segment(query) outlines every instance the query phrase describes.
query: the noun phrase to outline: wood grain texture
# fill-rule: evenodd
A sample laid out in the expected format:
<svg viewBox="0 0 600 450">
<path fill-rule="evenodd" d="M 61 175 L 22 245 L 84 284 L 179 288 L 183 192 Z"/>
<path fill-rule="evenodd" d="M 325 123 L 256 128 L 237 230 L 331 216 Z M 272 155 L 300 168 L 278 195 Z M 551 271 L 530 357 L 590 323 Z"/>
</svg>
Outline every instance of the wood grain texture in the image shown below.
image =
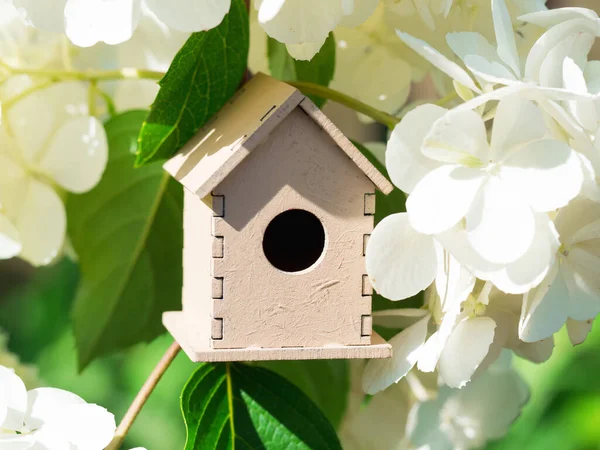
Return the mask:
<svg viewBox="0 0 600 450">
<path fill-rule="evenodd" d="M 180 312 L 165 313 L 164 322 L 167 329 L 174 337 L 191 360 L 195 362 L 259 361 L 274 360 L 300 360 L 323 359 L 378 359 L 391 357 L 392 353 L 391 345 L 374 332 L 371 337 L 372 343 L 368 345 L 346 346 L 332 344 L 324 347 L 261 348 L 225 349 L 216 349 L 194 345 L 190 336 L 194 334 L 196 325 L 190 321 L 188 316 Z"/>
<path fill-rule="evenodd" d="M 371 314 L 371 299 L 362 295 L 362 276 L 364 272 L 363 235 L 372 232 L 373 216 L 364 216 L 364 194 L 374 192 L 373 184 L 324 131 L 300 110 L 295 110 L 272 132 L 268 139 L 243 161 L 230 176 L 216 188 L 215 194 L 226 196 L 225 217 L 213 219 L 213 234 L 223 236 L 226 250 L 223 258 L 213 260 L 213 276 L 224 278 L 223 301 L 214 303 L 213 317 L 223 318 L 225 332 L 222 340 L 213 343 L 216 348 L 303 346 L 320 346 L 329 344 L 352 345 L 368 344 L 361 334 L 361 316 Z M 325 229 L 326 239 L 324 252 L 312 267 L 297 273 L 287 273 L 273 267 L 263 252 L 263 236 L 268 225 L 278 214 L 291 209 L 307 210 L 318 218 Z M 300 236 L 288 236 L 294 240 Z"/>
</svg>

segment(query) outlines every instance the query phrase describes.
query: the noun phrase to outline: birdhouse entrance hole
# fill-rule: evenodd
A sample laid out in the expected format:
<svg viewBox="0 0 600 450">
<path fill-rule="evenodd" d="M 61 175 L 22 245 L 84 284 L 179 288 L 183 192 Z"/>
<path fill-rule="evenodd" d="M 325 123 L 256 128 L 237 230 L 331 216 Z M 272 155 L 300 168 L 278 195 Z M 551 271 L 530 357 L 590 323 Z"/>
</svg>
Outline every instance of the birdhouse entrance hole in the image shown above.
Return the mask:
<svg viewBox="0 0 600 450">
<path fill-rule="evenodd" d="M 269 224 L 266 229 L 263 240 L 263 251 L 268 261 L 276 268 L 285 272 L 299 272 L 312 266 L 319 258 L 323 252 L 325 245 L 325 231 L 321 222 L 315 215 L 307 211 L 298 209 L 292 209 L 277 215 Z"/>
</svg>

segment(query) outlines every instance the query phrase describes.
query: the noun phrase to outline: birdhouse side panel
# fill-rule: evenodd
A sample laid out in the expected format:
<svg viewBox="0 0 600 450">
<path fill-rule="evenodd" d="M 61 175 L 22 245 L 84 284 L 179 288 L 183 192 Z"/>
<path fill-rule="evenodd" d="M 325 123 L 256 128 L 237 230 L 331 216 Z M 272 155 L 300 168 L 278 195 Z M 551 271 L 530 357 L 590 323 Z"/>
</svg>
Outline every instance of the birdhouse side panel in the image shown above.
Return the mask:
<svg viewBox="0 0 600 450">
<path fill-rule="evenodd" d="M 213 251 L 213 245 L 212 226 L 214 213 L 213 208 L 214 199 L 211 195 L 203 199 L 184 189 L 184 238 L 183 261 L 183 289 L 182 294 L 183 312 L 188 320 L 194 324 L 194 333 L 192 340 L 197 346 L 208 347 L 212 341 L 212 290 L 213 278 L 211 274 L 211 258 Z"/>
<path fill-rule="evenodd" d="M 221 296 L 213 300 L 213 317 L 222 322 L 222 336 L 212 342 L 213 348 L 278 347 L 326 346 L 330 344 L 351 345 L 370 345 L 371 323 L 371 300 L 369 288 L 365 288 L 364 244 L 373 227 L 373 184 L 328 135 L 302 109 L 296 108 L 217 188 L 214 193 L 223 196 L 225 207 L 223 217 L 214 218 L 213 234 L 223 237 L 223 258 L 213 259 L 213 277 L 220 280 Z"/>
</svg>

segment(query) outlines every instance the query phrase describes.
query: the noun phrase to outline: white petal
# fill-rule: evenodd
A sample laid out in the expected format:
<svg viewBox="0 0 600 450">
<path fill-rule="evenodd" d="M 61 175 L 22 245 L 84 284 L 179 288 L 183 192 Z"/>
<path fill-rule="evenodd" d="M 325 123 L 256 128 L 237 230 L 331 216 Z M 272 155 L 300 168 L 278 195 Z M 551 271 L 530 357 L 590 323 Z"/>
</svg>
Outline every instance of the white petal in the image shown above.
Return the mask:
<svg viewBox="0 0 600 450">
<path fill-rule="evenodd" d="M 566 320 L 568 313 L 567 309 L 569 293 L 563 277 L 559 270 L 559 263 L 555 264 L 543 282 L 537 287 L 524 295 L 523 307 L 519 325 L 519 338 L 525 342 L 536 342 L 551 336 L 562 327 Z"/>
<path fill-rule="evenodd" d="M 573 346 L 583 343 L 591 330 L 593 325 L 594 320 L 590 319 L 585 321 L 578 321 L 568 318 L 566 324 L 569 338 Z"/>
<path fill-rule="evenodd" d="M 394 328 L 403 329 L 413 325 L 425 316 L 429 314 L 426 310 L 413 308 L 402 308 L 397 309 L 378 311 L 373 311 L 373 323 L 376 325 L 387 328 Z"/>
<path fill-rule="evenodd" d="M 436 121 L 425 138 L 422 149 L 423 154 L 429 158 L 442 162 L 465 165 L 471 167 L 478 166 L 483 162 L 487 162 L 489 158 L 489 148 L 486 133 L 485 124 L 479 114 L 469 110 L 463 111 L 457 111 L 451 110 Z"/>
<path fill-rule="evenodd" d="M 185 32 L 194 32 L 212 29 L 220 24 L 230 8 L 231 0 L 173 0 L 166 2 L 163 0 L 146 0 L 146 4 L 157 16 L 164 23 L 171 28 Z M 261 7 L 261 11 L 265 3 L 273 3 L 273 1 L 266 0 Z M 279 0 L 274 3 L 284 3 Z"/>
<path fill-rule="evenodd" d="M 485 37 L 478 33 L 474 32 L 452 32 L 447 34 L 446 35 L 446 41 L 453 52 L 464 61 L 467 56 L 472 55 L 478 55 L 492 62 L 500 62 L 496 50 L 488 41 Z"/>
<path fill-rule="evenodd" d="M 80 193 L 88 191 L 98 183 L 107 163 L 108 155 L 108 146 L 104 127 L 98 119 L 91 117 L 81 117 L 69 121 L 56 132 L 40 163 L 40 167 L 62 187 L 71 192 Z"/>
<path fill-rule="evenodd" d="M 307 42 L 296 44 L 286 44 L 286 48 L 289 54 L 296 60 L 309 61 L 317 54 L 324 43 L 326 39 L 324 39 L 318 42 Z"/>
<path fill-rule="evenodd" d="M 570 318 L 581 321 L 595 318 L 600 312 L 600 255 L 594 254 L 579 246 L 571 249 L 565 263 L 560 268 L 569 292 L 569 297 L 568 314 Z"/>
<path fill-rule="evenodd" d="M 435 105 L 428 104 L 419 106 L 407 114 L 394 129 L 387 144 L 386 155 L 386 167 L 392 182 L 404 192 L 410 193 L 418 182 L 428 173 L 440 165 L 437 162 L 425 157 L 421 151 L 424 140 L 436 120 L 444 115 L 447 110 Z"/>
<path fill-rule="evenodd" d="M 435 280 L 436 290 L 441 300 L 442 307 L 442 311 L 446 312 L 450 310 L 460 310 L 460 305 L 468 296 L 473 290 L 476 280 L 473 274 L 468 270 L 453 256 L 447 252 L 442 252 L 445 254 L 439 257 L 438 270 Z"/>
<path fill-rule="evenodd" d="M 114 416 L 105 409 L 96 405 L 82 403 L 84 404 L 70 404 L 67 406 L 63 406 L 50 418 L 45 421 L 44 428 L 55 435 L 67 440 L 71 445 L 78 449 L 103 449 L 110 443 L 114 436 L 116 428 Z"/>
<path fill-rule="evenodd" d="M 417 362 L 421 350 L 427 334 L 428 323 L 430 316 L 428 315 L 418 322 L 404 330 L 389 340 L 393 350 L 392 358 L 386 359 L 373 359 L 367 363 L 363 376 L 363 390 L 368 394 L 372 395 L 385 389 L 405 376 Z"/>
<path fill-rule="evenodd" d="M 0 429 L 4 429 L 14 431 L 22 431 L 24 420 L 27 407 L 27 393 L 25 385 L 20 378 L 16 375 L 12 369 L 0 365 L 0 418 L 3 422 L 0 422 Z"/>
<path fill-rule="evenodd" d="M 514 149 L 532 141 L 539 140 L 549 136 L 549 131 L 544 121 L 542 111 L 532 102 L 525 99 L 518 95 L 514 95 L 501 100 L 498 104 L 492 131 L 491 145 L 494 159 L 496 161 L 504 160 Z"/>
<path fill-rule="evenodd" d="M 583 173 L 580 161 L 575 152 L 566 144 L 557 140 L 547 139 L 533 142 L 512 154 L 504 163 L 500 172 L 500 177 L 512 187 L 516 192 L 520 192 L 524 199 L 535 211 L 546 212 L 554 210 L 564 206 L 579 194 L 583 183 Z"/>
<path fill-rule="evenodd" d="M 259 6 L 259 20 L 263 28 L 269 36 L 285 44 L 296 44 L 324 42 L 330 32 L 337 26 L 344 16 L 341 1 L 304 0 L 300 1 L 294 0 L 286 0 L 280 7 L 276 14 L 272 14 L 276 8 L 268 14 L 261 16 L 262 2 Z M 276 6 L 278 2 L 269 2 Z M 262 20 L 261 17 L 265 19 L 270 18 L 269 20 Z"/>
<path fill-rule="evenodd" d="M 13 0 L 16 7 L 24 9 L 27 14 L 27 18 L 33 26 L 42 30 L 59 33 L 64 32 L 64 10 L 67 0 L 49 0 L 45 1 L 33 0 Z"/>
<path fill-rule="evenodd" d="M 567 21 L 577 19 L 586 19 L 594 23 L 598 19 L 598 15 L 592 10 L 587 8 L 567 7 L 560 8 L 543 11 L 535 12 L 519 16 L 518 19 L 522 21 L 534 24 L 544 28 L 549 28 Z"/>
<path fill-rule="evenodd" d="M 552 355 L 554 347 L 554 337 L 550 337 L 540 341 L 529 343 L 523 343 L 516 348 L 514 350 L 517 355 L 530 361 L 538 364 L 547 361 Z"/>
<path fill-rule="evenodd" d="M 68 0 L 65 10 L 65 33 L 74 44 L 83 47 L 89 47 L 99 42 L 104 42 L 110 45 L 115 45 L 126 41 L 131 38 L 141 16 L 140 0 Z"/>
<path fill-rule="evenodd" d="M 462 319 L 460 312 L 460 303 L 454 303 L 443 315 L 441 323 L 438 330 L 432 334 L 425 344 L 421 352 L 417 365 L 418 369 L 423 372 L 433 372 L 436 368 L 443 350 L 458 321 Z"/>
<path fill-rule="evenodd" d="M 595 33 L 596 29 L 595 23 L 585 19 L 576 19 L 558 24 L 550 29 L 539 38 L 531 49 L 526 60 L 525 75 L 525 79 L 530 80 L 539 80 L 541 67 L 545 60 L 553 49 L 567 38 L 568 36 L 584 32 Z M 555 68 L 560 73 L 562 70 L 562 64 L 563 60 L 559 60 L 560 66 Z M 553 69 L 549 67 L 549 70 Z"/>
<path fill-rule="evenodd" d="M 558 234 L 553 224 L 545 214 L 536 214 L 536 228 L 532 244 L 523 256 L 514 262 L 492 271 L 482 270 L 476 274 L 482 278 L 491 280 L 498 289 L 509 294 L 523 294 L 541 283 L 554 263 L 556 253 L 560 246 Z"/>
<path fill-rule="evenodd" d="M 457 448 L 448 433 L 442 428 L 440 415 L 441 410 L 448 398 L 452 395 L 453 391 L 446 386 L 442 386 L 439 391 L 437 398 L 424 402 L 416 402 L 410 412 L 406 426 L 406 431 L 412 443 L 417 446 L 419 450 L 453 450 Z"/>
<path fill-rule="evenodd" d="M 19 238 L 19 234 L 17 230 L 14 226 L 4 215 L 0 214 L 0 259 L 9 259 L 19 254 L 21 250 L 22 246 Z"/>
<path fill-rule="evenodd" d="M 0 447 L 4 450 L 26 450 L 32 448 L 35 442 L 34 436 L 28 435 L 4 434 L 0 434 Z"/>
<path fill-rule="evenodd" d="M 31 390 L 27 394 L 28 407 L 25 422 L 26 426 L 31 429 L 37 429 L 43 426 L 46 422 L 54 420 L 58 410 L 63 408 L 68 405 L 82 405 L 86 402 L 78 396 L 70 392 L 64 390 L 53 388 L 39 388 Z"/>
<path fill-rule="evenodd" d="M 461 388 L 468 382 L 475 371 L 484 359 L 488 352 L 489 348 L 493 341 L 496 324 L 490 317 L 476 317 L 464 320 L 458 324 L 450 336 L 440 356 L 439 367 L 440 374 L 448 386 L 456 388 Z"/>
<path fill-rule="evenodd" d="M 36 164 L 40 155 L 57 128 L 70 118 L 87 114 L 87 88 L 81 82 L 60 82 L 44 90 L 37 91 L 19 101 L 8 110 L 5 117 L 8 122 L 25 160 L 30 163 Z"/>
<path fill-rule="evenodd" d="M 478 55 L 467 55 L 464 60 L 466 67 L 478 78 L 490 84 L 500 84 L 509 85 L 515 83 L 516 79 L 509 69 L 499 62 L 490 61 Z"/>
<path fill-rule="evenodd" d="M 478 196 L 472 202 L 472 206 L 466 216 L 466 231 L 468 239 L 475 251 L 488 261 L 495 263 L 505 263 L 512 262 L 523 256 L 533 241 L 535 229 L 535 217 L 529 206 L 519 198 L 521 194 L 505 182 L 496 177 L 491 176 L 482 188 Z"/>
<path fill-rule="evenodd" d="M 23 204 L 21 206 L 15 225 L 20 235 L 23 246 L 21 257 L 34 265 L 44 265 L 50 263 L 58 254 L 62 248 L 66 230 L 66 217 L 64 205 L 54 190 L 48 186 L 32 178 L 28 184 Z"/>
<path fill-rule="evenodd" d="M 445 165 L 432 171 L 419 182 L 407 200 L 406 205 L 411 224 L 418 232 L 426 234 L 437 234 L 452 228 L 467 214 L 487 176 L 484 172 L 456 165 Z"/>
<path fill-rule="evenodd" d="M 411 36 L 409 34 L 396 30 L 398 37 L 408 46 L 420 55 L 426 59 L 437 68 L 461 84 L 477 93 L 481 92 L 467 72 L 455 63 L 451 61 L 444 56 L 424 41 Z"/>
<path fill-rule="evenodd" d="M 358 26 L 368 19 L 372 15 L 379 3 L 379 0 L 344 0 L 353 3 L 353 7 L 347 10 L 344 8 L 345 15 L 343 19 L 340 23 L 340 26 L 344 27 L 353 28 Z"/>
<path fill-rule="evenodd" d="M 504 0 L 492 0 L 492 12 L 495 32 L 498 48 L 498 55 L 513 71 L 517 78 L 520 78 L 520 61 L 515 40 L 515 35 L 511 21 L 510 15 L 508 9 Z"/>
<path fill-rule="evenodd" d="M 437 259 L 434 240 L 432 237 L 417 233 L 410 225 L 406 212 L 387 216 L 377 225 L 369 239 L 366 252 L 366 269 L 373 286 L 378 293 L 391 300 L 399 300 L 411 297 L 427 287 L 433 282 L 437 269 Z"/>
<path fill-rule="evenodd" d="M 540 67 L 538 80 L 541 85 L 550 87 L 561 88 L 564 86 L 563 75 L 563 64 L 566 58 L 570 57 L 583 67 L 587 61 L 587 56 L 594 42 L 595 38 L 593 34 L 589 33 L 575 33 L 568 36 L 557 45 L 551 49 L 545 57 Z"/>
<path fill-rule="evenodd" d="M 279 12 L 286 1 L 287 0 L 261 0 L 255 3 L 255 8 L 259 10 L 258 15 L 259 22 L 264 23 L 269 21 L 273 19 Z"/>
<path fill-rule="evenodd" d="M 600 219 L 600 204 L 582 197 L 578 197 L 570 202 L 567 206 L 561 209 L 558 213 L 555 219 L 555 224 L 557 229 L 561 236 L 561 240 L 565 245 L 570 246 L 582 241 L 594 238 L 595 231 L 596 227 L 595 222 Z"/>
<path fill-rule="evenodd" d="M 571 113 L 583 127 L 594 133 L 598 128 L 598 114 L 593 100 L 582 100 L 580 101 L 572 101 L 568 102 L 568 108 Z M 565 58 L 563 65 L 563 80 L 565 89 L 581 93 L 587 93 L 588 91 L 583 71 L 571 58 Z"/>
</svg>

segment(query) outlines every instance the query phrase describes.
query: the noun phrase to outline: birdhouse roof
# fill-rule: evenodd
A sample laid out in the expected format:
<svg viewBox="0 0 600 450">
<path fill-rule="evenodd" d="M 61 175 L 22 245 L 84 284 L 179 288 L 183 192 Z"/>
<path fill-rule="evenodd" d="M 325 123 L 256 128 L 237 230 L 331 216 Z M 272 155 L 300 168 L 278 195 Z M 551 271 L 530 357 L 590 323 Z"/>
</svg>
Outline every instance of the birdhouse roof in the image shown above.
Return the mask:
<svg viewBox="0 0 600 450">
<path fill-rule="evenodd" d="M 189 190 L 200 197 L 208 195 L 236 168 L 253 149 L 266 140 L 269 135 L 280 122 L 285 119 L 292 110 L 299 107 L 323 129 L 373 183 L 378 189 L 387 194 L 392 191 L 393 186 L 317 107 L 294 87 L 258 72 L 178 153 L 164 164 L 164 169 Z"/>
</svg>

